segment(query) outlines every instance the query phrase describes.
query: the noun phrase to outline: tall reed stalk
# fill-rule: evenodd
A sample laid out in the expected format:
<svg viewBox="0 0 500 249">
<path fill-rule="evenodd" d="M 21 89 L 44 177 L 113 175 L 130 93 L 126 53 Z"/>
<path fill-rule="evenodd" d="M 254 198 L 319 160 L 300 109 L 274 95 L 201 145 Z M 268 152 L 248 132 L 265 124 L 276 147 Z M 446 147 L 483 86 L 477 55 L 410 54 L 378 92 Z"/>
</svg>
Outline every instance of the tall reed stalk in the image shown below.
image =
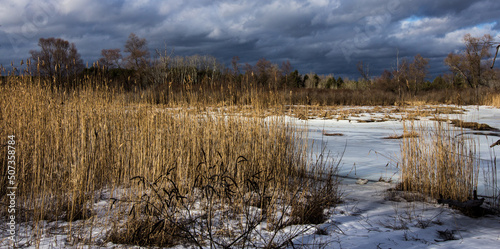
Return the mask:
<svg viewBox="0 0 500 249">
<path fill-rule="evenodd" d="M 98 190 L 120 188 L 131 189 L 131 193 L 136 193 L 133 178 L 139 176 L 145 179 L 158 179 L 162 176 L 168 175 L 178 193 L 184 195 L 203 185 L 199 179 L 211 175 L 229 177 L 241 193 L 260 191 L 261 207 L 272 199 L 274 203 L 279 203 L 278 198 L 289 199 L 290 203 L 296 199 L 293 195 L 305 190 L 304 185 L 296 184 L 305 176 L 307 147 L 300 132 L 285 120 L 284 108 L 277 105 L 280 98 L 271 92 L 263 93 L 256 89 L 248 89 L 249 106 L 236 106 L 230 101 L 221 103 L 219 98 L 209 102 L 206 96 L 199 99 L 194 95 L 204 93 L 198 91 L 186 92 L 183 96 L 189 100 L 171 98 L 168 105 L 157 104 L 146 96 L 153 93 L 140 90 L 134 93 L 115 87 L 109 87 L 104 80 L 86 76 L 75 88 L 55 87 L 42 77 L 12 76 L 2 78 L 0 85 L 0 138 L 3 144 L 9 135 L 15 135 L 17 143 L 17 200 L 22 219 L 18 221 L 37 228 L 42 220 L 60 220 L 71 221 L 89 218 L 93 215 L 92 208 Z M 248 206 L 242 193 L 236 202 L 242 207 Z M 0 165 L 5 173 L 6 157 L 1 156 Z M 271 117 L 267 109 L 275 105 Z M 6 194 L 1 191 L 0 199 L 5 200 Z M 6 155 L 4 147 L 0 147 L 2 155 Z M 261 94 L 268 95 L 267 99 L 260 98 Z M 35 234 L 39 239 L 43 234 Z M 217 185 L 222 188 L 226 185 Z M 292 196 L 286 197 L 289 192 Z"/>
<path fill-rule="evenodd" d="M 442 198 L 463 201 L 473 197 L 473 191 L 477 189 L 479 169 L 479 161 L 476 157 L 475 145 L 475 141 L 463 133 L 463 131 L 454 129 L 448 124 L 438 122 L 432 127 L 427 127 L 423 125 L 416 128 L 410 127 L 421 135 L 417 137 L 404 138 L 401 147 L 401 154 L 402 156 L 400 165 L 401 173 L 401 186 L 403 190 L 419 192 L 437 198 Z"/>
<path fill-rule="evenodd" d="M 490 93 L 492 94 L 488 94 L 483 104 L 486 105 L 493 106 L 499 108 L 500 108 L 500 94 L 496 93 Z"/>
</svg>

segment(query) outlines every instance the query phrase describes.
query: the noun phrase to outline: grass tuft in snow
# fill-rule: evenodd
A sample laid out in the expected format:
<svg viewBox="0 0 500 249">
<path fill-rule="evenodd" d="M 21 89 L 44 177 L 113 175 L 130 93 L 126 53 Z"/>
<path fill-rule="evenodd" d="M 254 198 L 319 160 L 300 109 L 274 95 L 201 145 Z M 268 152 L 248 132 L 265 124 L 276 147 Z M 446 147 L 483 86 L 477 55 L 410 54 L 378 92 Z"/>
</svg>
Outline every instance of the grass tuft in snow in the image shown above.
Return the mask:
<svg viewBox="0 0 500 249">
<path fill-rule="evenodd" d="M 399 187 L 405 191 L 415 191 L 435 198 L 455 200 L 462 202 L 473 198 L 473 191 L 477 189 L 479 170 L 479 161 L 477 160 L 475 148 L 475 141 L 467 136 L 460 130 L 454 130 L 450 125 L 446 126 L 439 122 L 433 129 L 426 129 L 426 127 L 419 127 L 418 132 L 422 136 L 414 137 L 404 138 L 401 145 L 401 164 L 400 162 L 401 176 Z"/>
</svg>

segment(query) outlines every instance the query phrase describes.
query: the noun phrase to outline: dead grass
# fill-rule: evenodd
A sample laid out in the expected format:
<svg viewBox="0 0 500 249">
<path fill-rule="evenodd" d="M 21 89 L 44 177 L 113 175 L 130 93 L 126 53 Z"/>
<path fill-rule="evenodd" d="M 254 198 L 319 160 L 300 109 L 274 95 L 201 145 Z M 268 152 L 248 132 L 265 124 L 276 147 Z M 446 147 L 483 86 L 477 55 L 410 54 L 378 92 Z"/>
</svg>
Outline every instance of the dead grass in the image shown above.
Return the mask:
<svg viewBox="0 0 500 249">
<path fill-rule="evenodd" d="M 324 131 L 322 134 L 325 136 L 344 136 L 344 134 L 340 133 L 329 133 Z"/>
<path fill-rule="evenodd" d="M 114 241 L 142 245 L 168 246 L 186 241 L 193 244 L 212 243 L 216 246 L 232 246 L 232 242 L 246 244 L 245 237 L 259 221 L 268 220 L 278 224 L 274 227 L 279 230 L 290 224 L 289 219 L 272 217 L 270 213 L 279 210 L 292 211 L 298 193 L 314 193 L 322 189 L 314 184 L 326 185 L 322 182 L 305 180 L 307 145 L 298 129 L 285 122 L 284 108 L 277 105 L 269 109 L 273 93 L 248 93 L 250 106 L 222 104 L 218 99 L 211 102 L 187 92 L 186 99 L 163 105 L 145 97 L 153 92 L 139 92 L 135 94 L 115 88 L 109 88 L 104 84 L 93 84 L 91 78 L 75 89 L 54 88 L 42 80 L 29 77 L 11 77 L 0 85 L 1 124 L 0 137 L 4 139 L 15 134 L 17 143 L 17 200 L 19 209 L 27 210 L 24 221 L 36 228 L 42 220 L 63 220 L 70 221 L 91 218 L 90 205 L 96 201 L 94 193 L 103 189 L 127 189 L 127 194 L 118 198 L 139 203 L 136 210 L 129 212 L 135 217 L 116 217 L 128 220 L 124 225 L 116 224 L 109 238 Z M 141 177 L 153 182 L 165 176 L 169 179 L 158 184 L 160 192 L 165 190 L 170 195 L 155 195 L 151 189 L 138 186 L 134 177 Z M 309 216 L 322 215 L 325 202 L 307 198 L 306 204 L 319 207 L 307 211 Z M 193 207 L 195 202 L 202 206 L 203 215 L 193 220 L 180 218 L 187 211 L 200 211 Z M 229 220 L 241 220 L 243 230 L 226 227 L 225 232 L 214 229 L 220 224 L 227 224 Z M 255 216 L 247 201 L 249 193 L 258 199 L 260 213 Z M 32 236 L 33 242 L 44 236 L 42 230 L 36 230 Z M 335 188 L 329 186 L 329 195 L 336 196 Z M 180 201 L 185 197 L 192 203 L 186 206 Z M 208 233 L 193 230 L 198 225 Z M 274 244 L 272 239 L 262 244 Z M 7 164 L 2 157 L 1 167 Z M 155 212 L 151 209 L 154 204 L 158 208 Z M 6 196 L 3 192 L 0 199 L 5 200 Z M 145 202 L 146 195 L 152 198 Z M 246 219 L 238 219 L 246 214 Z"/>
<path fill-rule="evenodd" d="M 418 129 L 410 128 L 409 131 L 416 131 L 422 135 L 415 138 L 404 138 L 402 142 L 401 149 L 402 158 L 400 163 L 401 171 L 401 176 L 400 189 L 407 191 L 413 191 L 428 195 L 436 199 L 441 198 L 461 201 L 465 201 L 473 197 L 473 191 L 477 189 L 478 178 L 479 174 L 479 161 L 475 158 L 476 153 L 474 149 L 474 140 L 470 139 L 460 131 L 456 132 L 445 126 L 445 124 L 438 122 L 435 127 L 418 127 Z"/>
<path fill-rule="evenodd" d="M 461 128 L 472 129 L 470 130 L 489 131 L 500 131 L 496 128 L 494 128 L 488 125 L 488 124 L 473 122 L 468 122 L 460 120 L 454 119 L 455 120 L 451 120 L 450 122 L 457 127 Z"/>
<path fill-rule="evenodd" d="M 487 124 L 475 122 L 469 122 L 457 119 L 447 119 L 434 117 L 430 119 L 435 121 L 442 122 L 448 122 L 456 127 L 461 128 L 474 130 L 481 131 L 500 131 L 499 129 L 492 127 Z"/>
<path fill-rule="evenodd" d="M 495 107 L 500 108 L 500 94 L 498 93 L 492 93 L 488 94 L 485 100 L 482 104 Z"/>
<path fill-rule="evenodd" d="M 354 121 L 362 123 L 381 122 L 403 120 L 419 120 L 424 117 L 429 117 L 434 120 L 438 115 L 449 114 L 464 114 L 464 109 L 452 106 L 439 106 L 431 105 L 417 106 L 407 104 L 409 105 L 397 106 L 377 106 L 373 107 L 357 106 L 319 106 L 315 105 L 307 106 L 300 105 L 294 106 L 286 106 L 286 113 L 289 115 L 294 116 L 302 120 L 306 120 L 315 118 L 328 119 L 345 120 Z M 384 116 L 366 119 L 361 118 L 366 114 L 381 114 Z"/>
<path fill-rule="evenodd" d="M 383 138 L 386 139 L 396 139 L 411 138 L 415 138 L 419 136 L 419 134 L 417 132 L 413 131 L 408 131 L 410 132 L 405 132 L 401 135 L 398 135 L 396 134 L 385 137 Z"/>
<path fill-rule="evenodd" d="M 96 201 L 94 193 L 103 189 L 127 189 L 127 193 L 119 198 L 136 203 L 125 224 L 115 224 L 109 238 L 114 241 L 149 246 L 168 246 L 186 242 L 199 246 L 208 243 L 213 247 L 249 246 L 248 236 L 261 221 L 267 221 L 273 234 L 291 224 L 315 223 L 324 221 L 324 209 L 339 201 L 338 181 L 321 166 L 306 168 L 307 145 L 300 131 L 285 122 L 285 115 L 294 115 L 302 120 L 314 117 L 350 119 L 368 111 L 361 108 L 340 108 L 326 105 L 392 105 L 399 101 L 395 93 L 369 90 L 328 90 L 302 89 L 295 91 L 271 90 L 248 83 L 239 86 L 234 82 L 206 85 L 196 85 L 192 82 L 171 87 L 171 82 L 164 82 L 152 87 L 129 90 L 109 85 L 106 79 L 88 76 L 78 81 L 75 88 L 53 86 L 51 81 L 42 77 L 11 76 L 0 78 L 0 138 L 5 139 L 9 135 L 16 135 L 17 200 L 24 221 L 35 227 L 43 220 L 58 220 L 73 221 L 93 217 L 89 206 Z M 452 136 L 437 134 L 431 147 L 422 137 L 403 136 L 403 174 L 402 189 L 462 199 L 467 197 L 477 183 L 473 161 L 469 161 L 466 140 L 453 140 Z M 455 109 L 415 109 L 408 112 L 404 107 L 390 108 L 387 114 L 407 112 L 407 118 L 440 113 L 456 113 Z M 286 245 L 287 241 L 276 241 L 272 235 L 270 240 L 260 242 L 258 246 Z M 34 230 L 33 243 L 44 236 L 42 230 Z M 233 220 L 239 220 L 238 228 L 228 226 Z M 6 162 L 3 156 L 0 162 L 4 173 Z M 325 136 L 340 136 L 340 133 L 326 133 Z M 137 185 L 137 179 L 143 179 L 143 186 Z M 0 199 L 5 200 L 5 192 L 1 192 Z M 382 111 L 378 106 L 371 112 Z M 185 214 L 193 211 L 187 219 Z M 290 234 L 288 239 L 298 235 Z"/>
</svg>

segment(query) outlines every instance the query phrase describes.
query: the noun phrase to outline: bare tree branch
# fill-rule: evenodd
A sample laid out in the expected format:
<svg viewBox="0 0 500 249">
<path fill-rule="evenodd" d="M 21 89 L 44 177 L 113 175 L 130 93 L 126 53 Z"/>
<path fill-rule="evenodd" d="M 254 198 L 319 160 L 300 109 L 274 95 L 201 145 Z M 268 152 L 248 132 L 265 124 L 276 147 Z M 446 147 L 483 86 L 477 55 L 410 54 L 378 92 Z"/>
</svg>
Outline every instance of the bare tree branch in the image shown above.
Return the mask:
<svg viewBox="0 0 500 249">
<path fill-rule="evenodd" d="M 494 65 L 498 52 L 498 51 L 500 47 L 500 46 L 499 44 L 496 48 L 496 52 L 492 62 L 492 64 L 490 68 L 491 69 L 493 69 Z"/>
</svg>

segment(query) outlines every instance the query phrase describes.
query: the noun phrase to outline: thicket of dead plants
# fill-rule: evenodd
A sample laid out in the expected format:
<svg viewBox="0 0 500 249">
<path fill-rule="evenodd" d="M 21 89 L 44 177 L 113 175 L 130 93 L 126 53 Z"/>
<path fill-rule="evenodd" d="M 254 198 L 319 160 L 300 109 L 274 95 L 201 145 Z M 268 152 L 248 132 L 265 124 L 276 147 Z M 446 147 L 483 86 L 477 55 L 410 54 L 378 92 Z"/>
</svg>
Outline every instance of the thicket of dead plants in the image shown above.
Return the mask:
<svg viewBox="0 0 500 249">
<path fill-rule="evenodd" d="M 17 198 L 20 221 L 34 228 L 46 221 L 72 221 L 91 218 L 95 215 L 92 205 L 97 201 L 95 193 L 104 189 L 124 189 L 126 194 L 112 197 L 113 207 L 128 208 L 129 217 L 116 217 L 127 222 L 114 224 L 108 235 L 109 240 L 117 243 L 166 246 L 187 242 L 197 246 L 210 245 L 229 248 L 235 246 L 283 247 L 309 228 L 284 233 L 282 229 L 292 224 L 319 223 L 325 219 L 323 211 L 339 201 L 338 183 L 332 167 L 324 165 L 311 166 L 306 164 L 307 143 L 299 129 L 287 123 L 279 94 L 263 91 L 257 88 L 246 88 L 236 93 L 248 97 L 247 106 L 233 105 L 234 101 L 212 99 L 201 90 L 191 91 L 188 86 L 178 91 L 168 92 L 169 104 L 160 104 L 148 96 L 157 92 L 141 89 L 132 91 L 111 85 L 97 73 L 82 79 L 76 87 L 54 86 L 48 78 L 12 75 L 3 78 L 0 87 L 1 122 L 0 137 L 16 136 Z M 33 243 L 44 235 L 44 229 L 34 229 Z M 265 117 L 268 107 L 274 107 L 273 116 Z M 213 90 L 226 97 L 227 89 Z M 2 172 L 6 166 L 6 157 L 1 157 Z M 6 194 L 2 193 L 2 202 L 6 203 Z M 2 187 L 7 179 L 2 176 Z M 307 172 L 315 172 L 312 178 Z M 267 227 L 260 225 L 264 220 Z"/>
</svg>

